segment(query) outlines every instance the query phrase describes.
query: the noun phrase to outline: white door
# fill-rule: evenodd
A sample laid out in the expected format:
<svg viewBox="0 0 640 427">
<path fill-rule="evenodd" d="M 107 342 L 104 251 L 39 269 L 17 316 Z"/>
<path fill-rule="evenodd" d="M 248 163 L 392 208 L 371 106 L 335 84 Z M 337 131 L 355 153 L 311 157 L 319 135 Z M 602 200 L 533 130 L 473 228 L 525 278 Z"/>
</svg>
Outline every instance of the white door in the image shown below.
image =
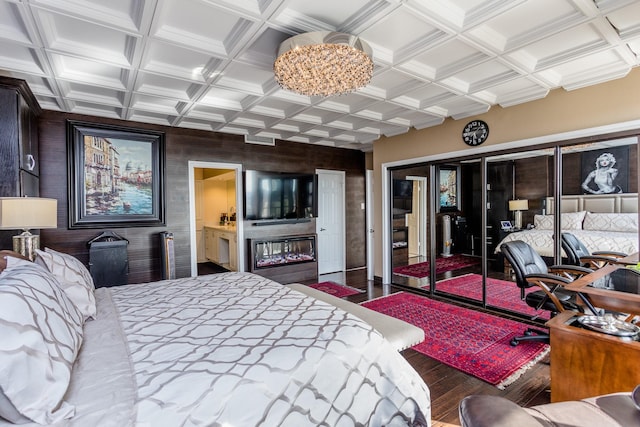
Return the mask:
<svg viewBox="0 0 640 427">
<path fill-rule="evenodd" d="M 427 178 L 418 176 L 407 176 L 407 179 L 413 181 L 412 208 L 412 213 L 407 215 L 407 220 L 409 243 L 409 257 L 419 256 L 426 257 L 427 239 L 427 215 L 426 200 Z"/>
<path fill-rule="evenodd" d="M 345 175 L 344 171 L 318 170 L 318 212 L 318 217 L 316 221 L 316 231 L 318 238 L 317 247 L 318 261 L 318 273 L 323 274 L 341 271 L 345 271 Z"/>
<path fill-rule="evenodd" d="M 367 259 L 367 280 L 374 281 L 374 230 L 373 226 L 374 222 L 373 212 L 374 212 L 373 206 L 374 194 L 374 176 L 372 170 L 366 170 L 366 226 L 367 232 L 366 237 Z"/>
</svg>

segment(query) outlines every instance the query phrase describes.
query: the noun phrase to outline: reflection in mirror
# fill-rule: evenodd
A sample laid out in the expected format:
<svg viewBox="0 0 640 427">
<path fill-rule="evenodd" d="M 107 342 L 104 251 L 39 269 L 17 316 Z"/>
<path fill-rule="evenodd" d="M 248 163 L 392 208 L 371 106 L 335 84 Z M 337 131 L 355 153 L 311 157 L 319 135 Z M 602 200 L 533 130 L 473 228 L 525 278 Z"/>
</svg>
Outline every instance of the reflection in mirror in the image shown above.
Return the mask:
<svg viewBox="0 0 640 427">
<path fill-rule="evenodd" d="M 481 215 L 477 215 L 482 204 L 482 191 L 480 169 L 480 160 L 441 163 L 435 166 L 437 182 L 434 202 L 436 207 L 435 220 L 435 246 L 432 250 L 437 252 L 436 263 L 436 282 L 432 288 L 436 293 L 465 299 L 482 300 L 481 251 Z"/>
<path fill-rule="evenodd" d="M 500 249 L 502 244 L 509 241 L 521 240 L 533 245 L 537 242 L 533 228 L 534 216 L 545 213 L 544 199 L 553 192 L 553 152 L 528 151 L 487 157 L 487 239 L 486 243 L 488 260 L 486 286 L 486 305 L 530 317 L 549 315 L 543 311 L 538 311 L 528 306 L 524 300 L 525 294 L 536 289 L 532 288 L 525 290 L 517 287 L 511 266 L 505 259 Z"/>
<path fill-rule="evenodd" d="M 482 202 L 481 163 L 479 159 L 471 161 L 449 162 L 435 165 L 437 182 L 435 198 L 435 246 L 432 251 L 436 251 L 436 283 L 431 287 L 435 293 L 457 298 L 482 301 L 482 269 L 481 265 L 482 247 L 482 216 L 478 214 L 481 210 Z"/>
<path fill-rule="evenodd" d="M 429 181 L 428 165 L 418 165 L 392 171 L 392 222 L 391 226 L 392 234 L 391 244 L 393 283 L 419 288 L 429 284 L 429 275 L 428 262 L 429 258 L 428 231 L 429 227 L 427 197 Z"/>
<path fill-rule="evenodd" d="M 637 137 L 624 138 L 566 146 L 562 148 L 563 179 L 562 184 L 562 198 L 560 204 L 562 233 L 569 233 L 584 246 L 584 250 L 591 254 L 600 252 L 611 255 L 617 253 L 631 254 L 638 252 L 638 176 Z M 555 212 L 553 200 L 549 200 L 550 214 Z M 564 248 L 561 254 L 564 262 L 568 260 Z"/>
<path fill-rule="evenodd" d="M 393 268 L 392 283 L 480 304 L 485 296 L 487 306 L 527 318 L 544 320 L 550 314 L 530 308 L 524 301 L 527 293 L 537 289 L 533 288 L 522 290 L 516 286 L 512 270 L 500 252 L 500 244 L 513 240 L 525 240 L 549 265 L 564 255 L 555 239 L 556 203 L 554 193 L 559 191 L 562 230 L 574 232 L 589 244 L 589 251 L 618 251 L 628 253 L 638 253 L 638 137 L 634 137 L 567 145 L 559 149 L 553 147 L 497 154 L 488 157 L 411 165 L 393 170 Z M 430 284 L 431 253 L 436 260 L 436 284 Z M 482 270 L 482 256 L 486 258 L 486 277 L 483 285 Z M 483 228 L 482 211 L 486 212 L 486 228 Z M 555 173 L 562 169 L 562 180 L 556 179 Z M 483 188 L 482 177 L 486 176 L 487 189 Z M 427 188 L 431 189 L 431 199 L 427 200 Z M 487 206 L 482 204 L 485 191 Z M 437 181 L 429 184 L 430 175 Z M 555 152 L 562 154 L 556 159 Z"/>
</svg>

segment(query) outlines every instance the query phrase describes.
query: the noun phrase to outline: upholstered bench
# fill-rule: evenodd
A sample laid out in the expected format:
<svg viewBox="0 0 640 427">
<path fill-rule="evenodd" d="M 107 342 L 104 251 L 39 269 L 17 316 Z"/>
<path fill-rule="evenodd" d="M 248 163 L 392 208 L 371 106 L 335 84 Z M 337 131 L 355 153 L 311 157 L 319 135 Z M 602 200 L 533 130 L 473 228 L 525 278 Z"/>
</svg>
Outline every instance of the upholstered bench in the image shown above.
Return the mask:
<svg viewBox="0 0 640 427">
<path fill-rule="evenodd" d="M 334 296 L 302 284 L 295 283 L 287 285 L 295 290 L 344 310 L 366 322 L 379 332 L 399 351 L 403 350 L 420 343 L 425 340 L 424 331 L 420 328 L 401 320 L 372 310 L 355 303 Z"/>
</svg>

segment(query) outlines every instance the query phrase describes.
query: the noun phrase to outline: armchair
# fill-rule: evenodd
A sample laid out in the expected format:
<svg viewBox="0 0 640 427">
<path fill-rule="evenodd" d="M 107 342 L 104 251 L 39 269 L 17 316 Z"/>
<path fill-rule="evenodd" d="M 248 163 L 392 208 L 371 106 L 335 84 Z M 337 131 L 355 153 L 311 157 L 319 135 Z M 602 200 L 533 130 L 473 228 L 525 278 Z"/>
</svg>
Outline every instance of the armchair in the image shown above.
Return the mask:
<svg viewBox="0 0 640 427">
<path fill-rule="evenodd" d="M 500 248 L 502 252 L 514 271 L 516 284 L 521 289 L 521 297 L 527 305 L 536 309 L 548 310 L 554 315 L 567 309 L 578 311 L 580 307 L 575 300 L 576 293 L 567 291 L 562 288 L 576 278 L 594 271 L 580 266 L 560 265 L 548 266 L 537 252 L 528 244 L 519 240 L 503 243 Z M 532 340 L 549 342 L 548 332 L 528 327 L 523 336 L 512 338 L 511 345 L 516 346 L 521 341 Z M 526 294 L 525 290 L 534 286 L 540 287 L 540 289 Z M 583 301 L 589 308 L 593 306 L 583 297 Z"/>
<path fill-rule="evenodd" d="M 609 264 L 615 264 L 618 259 L 628 256 L 624 253 L 615 251 L 599 251 L 591 253 L 581 241 L 571 233 L 561 232 L 562 247 L 567 257 L 567 263 L 572 265 L 581 266 L 593 269 L 598 269 Z"/>
<path fill-rule="evenodd" d="M 576 401 L 570 401 L 553 403 L 524 408 L 511 401 L 499 396 L 483 395 L 473 395 L 465 397 L 459 404 L 459 416 L 462 427 L 513 427 L 577 426 L 588 427 L 624 427 L 640 425 L 640 409 L 634 401 L 631 393 L 626 392 L 603 395 Z"/>
</svg>

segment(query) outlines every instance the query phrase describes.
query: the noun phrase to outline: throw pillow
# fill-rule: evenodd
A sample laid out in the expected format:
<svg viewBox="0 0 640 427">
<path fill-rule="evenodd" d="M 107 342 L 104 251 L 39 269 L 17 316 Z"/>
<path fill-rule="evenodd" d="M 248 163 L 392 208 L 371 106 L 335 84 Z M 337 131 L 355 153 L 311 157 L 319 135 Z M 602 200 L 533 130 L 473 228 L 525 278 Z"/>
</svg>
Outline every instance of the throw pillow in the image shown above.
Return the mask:
<svg viewBox="0 0 640 427">
<path fill-rule="evenodd" d="M 7 262 L 6 257 L 9 256 L 29 261 L 29 259 L 19 253 L 9 250 L 0 250 L 0 272 L 2 272 L 6 267 Z"/>
<path fill-rule="evenodd" d="M 51 424 L 73 416 L 75 408 L 62 400 L 70 383 L 72 367 L 81 345 L 83 316 L 62 290 L 52 274 L 34 263 L 9 257 L 7 267 L 0 275 L 0 323 L 2 330 L 0 344 L 0 391 L 3 395 L 0 407 L 0 418 L 15 419 L 17 414 L 41 424 Z"/>
<path fill-rule="evenodd" d="M 89 318 L 95 318 L 96 312 L 96 305 L 94 293 L 95 287 L 91 275 L 84 265 L 76 258 L 71 255 L 62 253 L 45 247 L 45 251 L 37 250 L 35 262 L 43 266 L 57 278 L 62 288 L 68 296 L 84 315 L 85 320 Z"/>
</svg>

